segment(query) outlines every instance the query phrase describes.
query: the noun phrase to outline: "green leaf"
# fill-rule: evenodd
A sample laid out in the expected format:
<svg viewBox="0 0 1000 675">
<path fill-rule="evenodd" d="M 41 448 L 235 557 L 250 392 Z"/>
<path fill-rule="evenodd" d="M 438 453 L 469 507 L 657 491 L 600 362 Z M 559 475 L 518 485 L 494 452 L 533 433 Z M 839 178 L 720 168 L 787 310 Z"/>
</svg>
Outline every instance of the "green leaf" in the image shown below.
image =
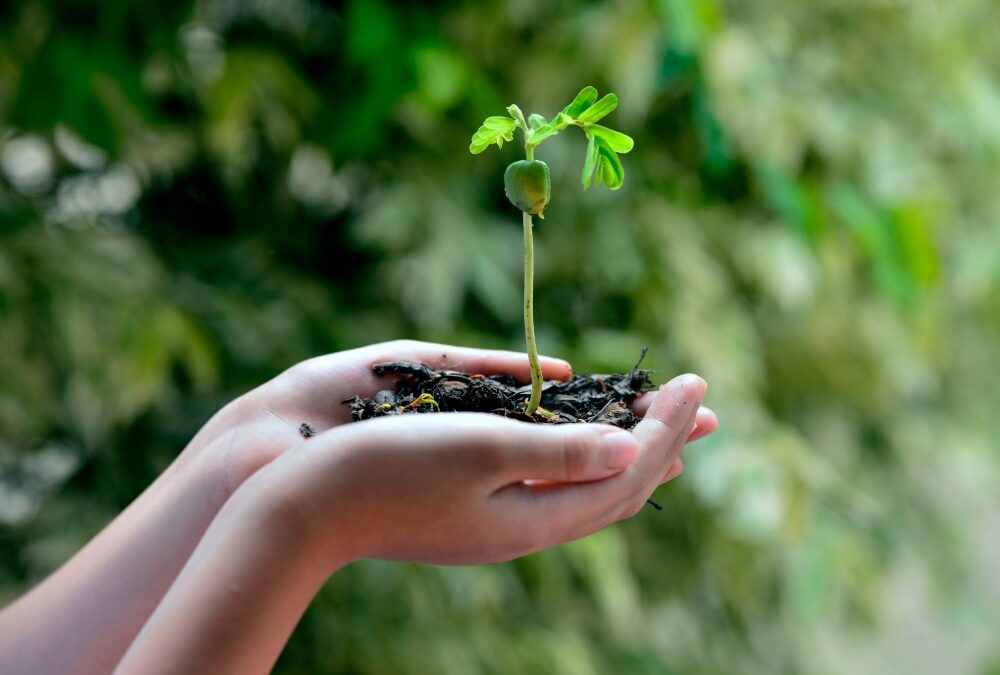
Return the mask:
<svg viewBox="0 0 1000 675">
<path fill-rule="evenodd" d="M 574 119 L 560 111 L 552 121 L 534 130 L 527 138 L 527 144 L 536 145 L 570 125 L 575 123 Z"/>
<path fill-rule="evenodd" d="M 527 130 L 528 126 L 523 113 L 516 104 L 512 104 L 506 108 L 506 109 L 510 115 L 521 128 Z"/>
<path fill-rule="evenodd" d="M 624 169 L 616 153 L 604 139 L 599 137 L 594 137 L 600 165 L 598 171 L 598 178 L 601 180 L 595 180 L 595 184 L 603 181 L 610 189 L 615 190 L 620 188 L 624 179 Z"/>
<path fill-rule="evenodd" d="M 602 178 L 607 187 L 612 190 L 617 190 L 622 186 L 624 178 L 624 170 L 617 156 L 612 154 L 610 158 L 602 157 Z"/>
<path fill-rule="evenodd" d="M 615 94 L 609 93 L 603 97 L 598 101 L 576 116 L 577 121 L 584 123 L 592 123 L 599 120 L 614 110 L 618 104 L 618 99 Z"/>
<path fill-rule="evenodd" d="M 560 129 L 552 122 L 534 130 L 528 137 L 526 142 L 530 145 L 536 145 L 546 139 L 558 133 Z"/>
<path fill-rule="evenodd" d="M 512 141 L 514 131 L 518 124 L 513 118 L 501 116 L 492 116 L 487 118 L 473 136 L 469 147 L 471 154 L 479 154 L 494 143 L 501 148 L 504 141 Z"/>
<path fill-rule="evenodd" d="M 500 130 L 511 130 L 517 127 L 515 120 L 509 117 L 499 116 L 492 116 L 485 119 L 482 127 L 489 129 Z"/>
<path fill-rule="evenodd" d="M 628 153 L 634 147 L 634 142 L 632 138 L 625 134 L 600 125 L 595 124 L 588 126 L 588 132 L 601 138 L 609 145 L 611 149 L 618 153 Z"/>
<path fill-rule="evenodd" d="M 594 178 L 594 173 L 598 163 L 598 153 L 594 135 L 588 135 L 588 142 L 582 174 L 582 183 L 585 190 L 589 188 L 591 182 Z"/>
<path fill-rule="evenodd" d="M 530 128 L 533 130 L 539 128 L 548 124 L 547 120 L 542 116 L 538 114 L 531 114 L 528 119 Z"/>
<path fill-rule="evenodd" d="M 590 85 L 581 90 L 572 102 L 564 108 L 562 112 L 572 118 L 575 118 L 591 106 L 597 99 L 598 93 L 596 89 Z"/>
</svg>

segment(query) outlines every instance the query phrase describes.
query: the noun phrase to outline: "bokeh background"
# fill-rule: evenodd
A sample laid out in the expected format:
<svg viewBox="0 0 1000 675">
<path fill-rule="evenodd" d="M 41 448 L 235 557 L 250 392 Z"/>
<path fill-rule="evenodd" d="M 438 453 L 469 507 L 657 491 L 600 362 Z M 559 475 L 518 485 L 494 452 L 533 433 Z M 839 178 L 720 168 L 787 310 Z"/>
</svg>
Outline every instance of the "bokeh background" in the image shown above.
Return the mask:
<svg viewBox="0 0 1000 675">
<path fill-rule="evenodd" d="M 502 195 L 502 171 L 520 154 L 517 143 L 473 157 L 466 148 L 480 121 L 512 103 L 550 117 L 587 83 L 620 94 L 621 106 L 607 121 L 635 138 L 622 191 L 580 190 L 583 136 L 565 132 L 538 151 L 552 168 L 554 199 L 536 230 L 536 310 L 540 347 L 590 372 L 625 371 L 646 344 L 659 381 L 689 369 L 705 375 L 723 429 L 686 452 L 687 473 L 657 493 L 666 506 L 579 542 L 504 565 L 451 569 L 364 562 L 337 574 L 313 603 L 277 666 L 278 673 L 650 673 L 1000 673 L 1000 466 L 997 436 L 1000 347 L 1000 85 L 1000 8 L 991 0 L 918 1 L 671 0 L 456 2 L 221 0 L 165 2 L 7 0 L 0 7 L 0 604 L 14 598 L 68 558 L 160 473 L 209 415 L 233 397 L 308 356 L 398 337 L 520 349 L 521 220 Z"/>
</svg>

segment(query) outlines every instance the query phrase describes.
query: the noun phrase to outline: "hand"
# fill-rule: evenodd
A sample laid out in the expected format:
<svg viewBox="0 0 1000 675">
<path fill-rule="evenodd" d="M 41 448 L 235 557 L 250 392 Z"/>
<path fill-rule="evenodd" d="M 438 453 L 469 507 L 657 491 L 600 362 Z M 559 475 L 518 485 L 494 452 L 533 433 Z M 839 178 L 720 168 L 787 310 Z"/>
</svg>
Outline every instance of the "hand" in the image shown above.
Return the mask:
<svg viewBox="0 0 1000 675">
<path fill-rule="evenodd" d="M 361 557 L 449 564 L 472 564 L 506 560 L 592 533 L 609 523 L 634 514 L 668 473 L 694 426 L 704 391 L 704 382 L 696 376 L 681 376 L 644 402 L 645 417 L 632 433 L 604 425 L 532 425 L 486 414 L 459 413 L 383 418 L 329 430 L 304 442 L 258 474 L 246 488 L 279 505 L 279 510 L 305 530 L 305 538 L 321 543 L 323 556 L 339 564 Z M 707 427 L 715 415 L 703 415 Z"/>
</svg>

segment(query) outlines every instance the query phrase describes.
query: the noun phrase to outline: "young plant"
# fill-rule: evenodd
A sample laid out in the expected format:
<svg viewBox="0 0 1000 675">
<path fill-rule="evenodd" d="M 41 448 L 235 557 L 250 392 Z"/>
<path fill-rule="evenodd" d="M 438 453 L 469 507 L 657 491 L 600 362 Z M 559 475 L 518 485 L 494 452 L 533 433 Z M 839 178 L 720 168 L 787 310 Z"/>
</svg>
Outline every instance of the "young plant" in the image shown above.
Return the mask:
<svg viewBox="0 0 1000 675">
<path fill-rule="evenodd" d="M 551 199 L 551 183 L 549 169 L 545 163 L 534 158 L 535 148 L 567 127 L 578 126 L 588 139 L 581 180 L 584 191 L 592 185 L 603 184 L 613 190 L 620 188 L 624 178 L 624 170 L 618 156 L 631 150 L 634 143 L 629 136 L 596 123 L 618 107 L 618 97 L 611 92 L 598 100 L 598 90 L 588 85 L 569 104 L 550 121 L 537 114 L 531 114 L 526 118 L 517 105 L 507 106 L 508 116 L 492 116 L 487 118 L 471 139 L 470 152 L 477 155 L 495 143 L 501 149 L 505 141 L 513 141 L 515 130 L 520 129 L 524 137 L 525 159 L 510 164 L 504 173 L 505 193 L 512 204 L 521 210 L 524 233 L 524 320 L 527 349 L 531 370 L 532 389 L 526 412 L 532 414 L 538 409 L 542 387 L 542 375 L 535 338 L 533 316 L 533 214 L 544 219 L 544 209 Z"/>
</svg>

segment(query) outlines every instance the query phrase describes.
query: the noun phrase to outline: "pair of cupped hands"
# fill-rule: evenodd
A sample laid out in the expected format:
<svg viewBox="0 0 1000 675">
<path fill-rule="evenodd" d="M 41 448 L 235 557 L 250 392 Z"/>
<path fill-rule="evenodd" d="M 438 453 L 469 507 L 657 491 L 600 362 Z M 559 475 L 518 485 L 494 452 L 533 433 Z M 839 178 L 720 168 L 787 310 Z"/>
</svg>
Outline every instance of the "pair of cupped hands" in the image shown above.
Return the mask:
<svg viewBox="0 0 1000 675">
<path fill-rule="evenodd" d="M 176 460 L 148 489 L 69 561 L 29 593 L 0 612 L 0 673 L 68 672 L 171 673 L 268 673 L 305 608 L 332 573 L 360 557 L 448 564 L 500 562 L 584 536 L 638 512 L 658 485 L 681 474 L 681 448 L 718 428 L 715 414 L 701 406 L 706 383 L 695 375 L 683 375 L 634 401 L 633 409 L 642 419 L 631 432 L 600 424 L 535 425 L 488 414 L 456 413 L 395 416 L 352 424 L 344 399 L 354 395 L 370 396 L 393 383 L 372 373 L 372 364 L 388 361 L 416 361 L 433 367 L 487 374 L 508 373 L 527 383 L 530 369 L 525 355 L 405 341 L 380 344 L 306 360 L 225 406 L 203 427 Z M 543 357 L 541 364 L 546 379 L 566 379 L 572 372 L 567 362 Z M 306 439 L 298 431 L 304 421 L 319 431 Z"/>
<path fill-rule="evenodd" d="M 632 432 L 601 424 L 534 425 L 480 412 L 394 416 L 353 424 L 342 400 L 356 394 L 368 397 L 392 385 L 387 377 L 373 375 L 372 364 L 388 361 L 418 362 L 432 367 L 486 374 L 507 373 L 523 383 L 531 378 L 525 354 L 407 341 L 394 341 L 319 357 L 298 364 L 221 411 L 193 440 L 201 458 L 216 463 L 225 502 L 233 492 L 265 503 L 285 527 L 293 528 L 320 545 L 316 554 L 343 562 L 364 557 L 446 564 L 468 564 L 504 561 L 587 535 L 639 511 L 656 488 L 684 471 L 680 453 L 686 443 L 711 434 L 719 425 L 714 413 L 702 405 L 706 383 L 696 375 L 684 374 L 635 400 L 632 410 L 642 419 Z M 541 357 L 544 378 L 567 380 L 573 371 L 565 360 Z M 306 421 L 320 433 L 303 439 L 297 428 Z"/>
</svg>

